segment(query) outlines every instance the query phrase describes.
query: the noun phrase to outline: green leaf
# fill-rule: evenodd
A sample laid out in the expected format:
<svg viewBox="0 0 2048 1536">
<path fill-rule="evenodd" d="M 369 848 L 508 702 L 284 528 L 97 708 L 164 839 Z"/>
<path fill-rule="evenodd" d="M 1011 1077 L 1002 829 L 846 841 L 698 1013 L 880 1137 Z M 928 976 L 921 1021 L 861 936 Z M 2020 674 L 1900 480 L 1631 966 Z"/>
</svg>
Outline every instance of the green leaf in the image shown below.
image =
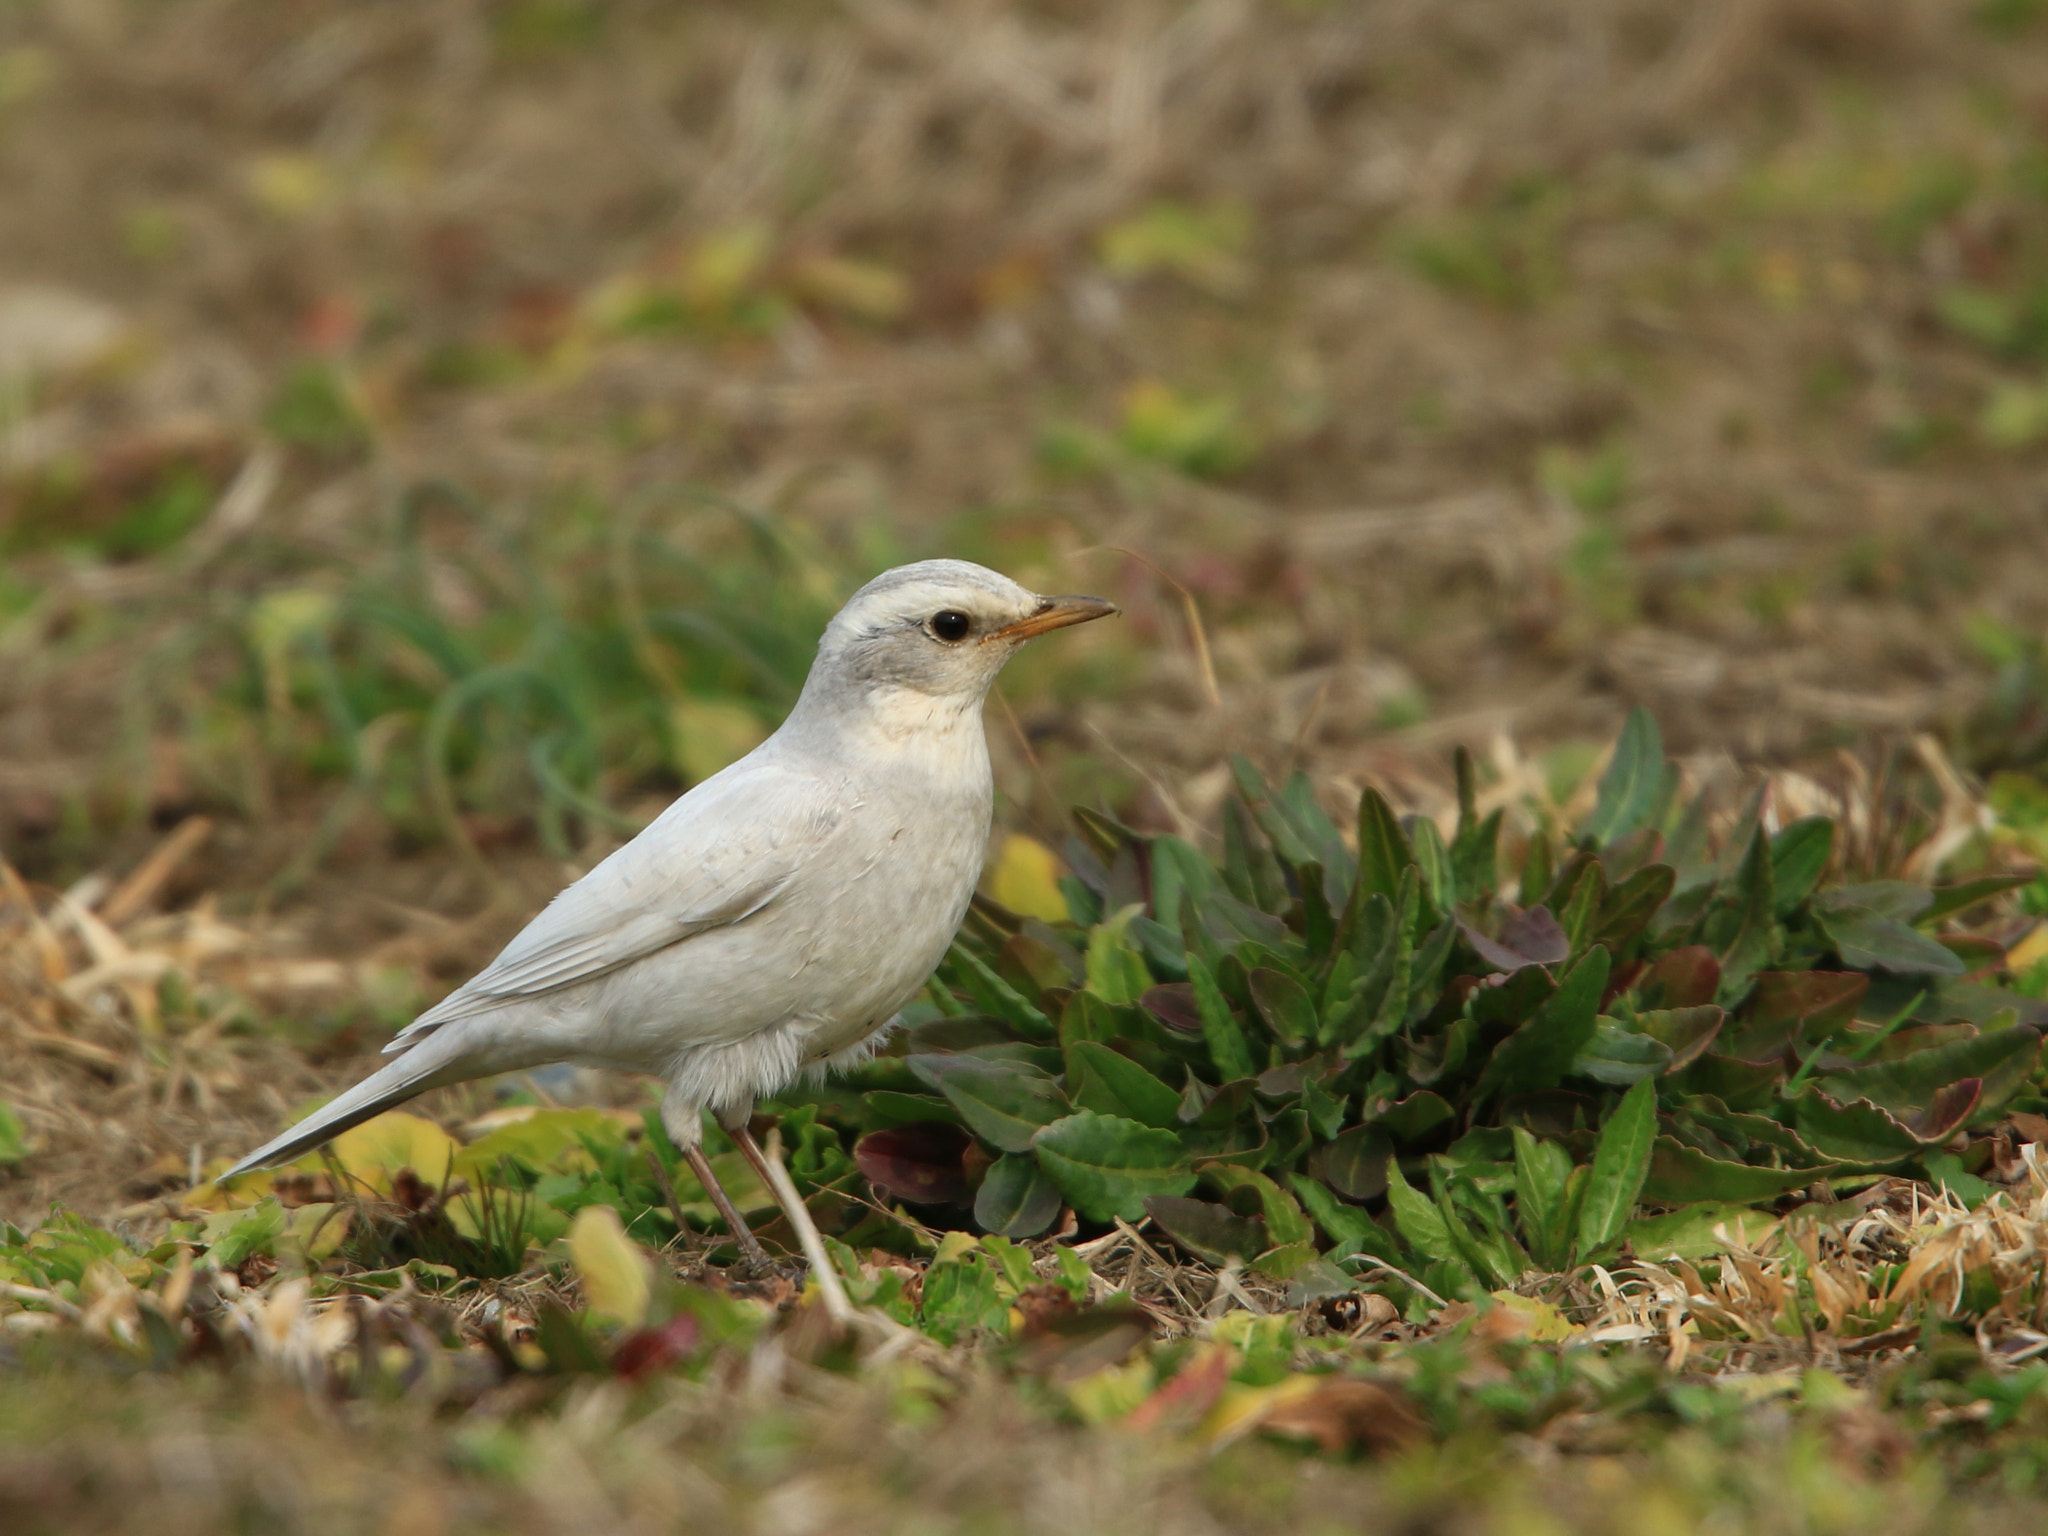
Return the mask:
<svg viewBox="0 0 2048 1536">
<path fill-rule="evenodd" d="M 974 1218 L 983 1231 L 1017 1239 L 1037 1237 L 1048 1228 L 1060 1210 L 1059 1194 L 1033 1155 L 1007 1152 L 989 1167 L 974 1201 Z"/>
<path fill-rule="evenodd" d="M 2027 885 L 2034 877 L 2028 874 L 1987 876 L 1951 885 L 1934 888 L 1932 901 L 1919 915 L 1915 921 L 1926 924 L 1965 910 L 1998 894 Z"/>
<path fill-rule="evenodd" d="M 1913 1115 L 1928 1105 L 1938 1090 L 1968 1077 L 1983 1080 L 1983 1094 L 1978 1114 L 2000 1107 L 2030 1076 L 2040 1053 L 2040 1034 L 2034 1027 L 2015 1024 L 1896 1059 L 1824 1074 L 1815 1080 L 1818 1087 L 1837 1100 L 1865 1099 L 1897 1115 Z"/>
<path fill-rule="evenodd" d="M 1253 1003 L 1275 1036 L 1286 1044 L 1298 1044 L 1314 1039 L 1317 1027 L 1316 1009 L 1308 993 L 1301 984 L 1281 971 L 1262 966 L 1250 971 L 1249 986 Z"/>
<path fill-rule="evenodd" d="M 1633 1221 L 1623 1234 L 1637 1256 L 1657 1263 L 1671 1257 L 1693 1260 L 1715 1257 L 1728 1251 L 1729 1244 L 1716 1234 L 1716 1228 L 1725 1227 L 1733 1239 L 1754 1250 L 1781 1224 L 1778 1217 L 1741 1205 L 1711 1201 L 1688 1205 L 1680 1210 Z"/>
<path fill-rule="evenodd" d="M 1046 1014 L 988 965 L 963 942 L 955 942 L 948 959 L 958 971 L 963 985 L 981 1009 L 1012 1024 L 1020 1034 L 1031 1040 L 1051 1040 L 1055 1032 L 1052 1022 Z"/>
<path fill-rule="evenodd" d="M 1676 873 L 1668 864 L 1652 864 L 1641 868 L 1607 893 L 1593 926 L 1592 939 L 1618 954 L 1643 931 L 1669 898 L 1675 885 Z"/>
<path fill-rule="evenodd" d="M 1657 1102 L 1654 1082 L 1638 1082 L 1622 1098 L 1599 1135 L 1576 1231 L 1576 1251 L 1582 1260 L 1601 1252 L 1617 1239 L 1631 1217 L 1647 1176 L 1657 1132 Z"/>
<path fill-rule="evenodd" d="M 1136 1004 L 1153 981 L 1143 958 L 1127 941 L 1126 934 L 1132 922 L 1144 909 L 1133 903 L 1121 909 L 1091 932 L 1085 961 L 1087 990 L 1113 1006 Z"/>
<path fill-rule="evenodd" d="M 1788 918 L 1810 897 L 1825 868 L 1832 851 L 1835 827 L 1833 819 L 1822 816 L 1810 816 L 1793 821 L 1772 837 L 1770 854 L 1772 866 L 1776 916 Z"/>
<path fill-rule="evenodd" d="M 1473 1097 L 1480 1102 L 1497 1092 L 1524 1092 L 1553 1087 L 1562 1080 L 1594 1034 L 1597 1012 L 1610 970 L 1609 952 L 1597 946 L 1587 952 L 1565 977 L 1537 1014 L 1499 1044 L 1488 1061 Z"/>
<path fill-rule="evenodd" d="M 1863 906 L 1817 907 L 1814 913 L 1820 927 L 1845 964 L 1864 970 L 1877 969 L 1909 974 L 1960 975 L 1967 969 L 1960 957 L 1907 922 Z"/>
<path fill-rule="evenodd" d="M 1672 1048 L 1650 1035 L 1625 1028 L 1610 1018 L 1596 1018 L 1593 1034 L 1571 1065 L 1572 1074 L 1615 1086 L 1636 1084 L 1669 1071 L 1675 1060 Z"/>
<path fill-rule="evenodd" d="M 1794 1101 L 1794 1124 L 1800 1137 L 1825 1156 L 1846 1162 L 1877 1165 L 1900 1162 L 1950 1138 L 1981 1098 L 1982 1080 L 1965 1079 L 1942 1090 L 1931 1099 L 1925 1112 L 1911 1125 L 1865 1099 L 1841 1104 L 1819 1092 L 1806 1092 Z"/>
<path fill-rule="evenodd" d="M 1768 1201 L 1837 1171 L 1834 1163 L 1807 1169 L 1768 1168 L 1718 1159 L 1665 1135 L 1655 1140 L 1648 1174 L 1639 1197 L 1657 1204 L 1680 1205 L 1706 1200 L 1752 1203 Z"/>
<path fill-rule="evenodd" d="M 1387 1190 L 1389 1206 L 1402 1239 L 1426 1260 L 1450 1266 L 1470 1286 L 1477 1288 L 1477 1277 L 1456 1244 L 1436 1202 L 1417 1191 L 1408 1183 L 1397 1162 L 1389 1159 Z"/>
<path fill-rule="evenodd" d="M 1930 1153 L 1922 1159 L 1928 1182 L 1949 1192 L 1973 1210 L 1998 1191 L 1996 1187 L 1965 1170 L 1959 1158 L 1950 1153 Z"/>
<path fill-rule="evenodd" d="M 288 1224 L 288 1214 L 274 1196 L 264 1196 L 257 1204 L 238 1214 L 213 1241 L 204 1258 L 215 1268 L 229 1270 L 237 1268 L 252 1255 L 270 1251 L 277 1237 L 285 1231 Z"/>
<path fill-rule="evenodd" d="M 1068 1049 L 1067 1091 L 1075 1106 L 1134 1120 L 1160 1129 L 1177 1126 L 1181 1095 L 1137 1063 L 1098 1041 L 1079 1041 Z"/>
<path fill-rule="evenodd" d="M 1279 858 L 1293 869 L 1319 860 L 1308 840 L 1295 827 L 1285 809 L 1276 804 L 1270 788 L 1246 758 L 1234 753 L 1228 761 L 1240 795 Z"/>
<path fill-rule="evenodd" d="M 1438 1093 L 1424 1089 L 1369 1113 L 1367 1119 L 1385 1130 L 1397 1146 L 1406 1146 L 1420 1140 L 1455 1118 L 1456 1112 L 1450 1103 Z"/>
<path fill-rule="evenodd" d="M 1191 952 L 1189 956 L 1189 980 L 1194 989 L 1203 1034 L 1215 1069 L 1224 1083 L 1252 1077 L 1256 1070 L 1242 1030 L 1207 965 Z"/>
<path fill-rule="evenodd" d="M 1523 1239 L 1537 1263 L 1550 1272 L 1562 1271 L 1571 1261 L 1566 1193 L 1573 1167 L 1569 1154 L 1554 1142 L 1538 1140 L 1521 1127 L 1514 1127 L 1516 1212 Z"/>
<path fill-rule="evenodd" d="M 862 1094 L 861 1105 L 865 1124 L 874 1129 L 894 1127 L 913 1123 L 954 1122 L 958 1117 L 945 1098 L 883 1089 L 872 1089 Z"/>
<path fill-rule="evenodd" d="M 1440 1156 L 1431 1159 L 1432 1181 L 1436 1191 L 1436 1203 L 1450 1237 L 1467 1265 L 1491 1288 L 1511 1286 L 1529 1266 L 1528 1255 L 1509 1233 L 1506 1212 L 1498 1193 Z"/>
<path fill-rule="evenodd" d="M 1262 911 L 1273 912 L 1284 910 L 1286 902 L 1285 880 L 1278 861 L 1262 838 L 1254 836 L 1242 800 L 1229 796 L 1223 806 L 1226 884 L 1238 899 Z"/>
<path fill-rule="evenodd" d="M 1399 1028 L 1406 1020 L 1415 966 L 1414 921 L 1421 902 L 1419 872 L 1412 868 L 1403 872 L 1393 911 L 1394 921 L 1388 944 L 1369 971 L 1362 973 L 1341 1012 L 1344 1022 L 1331 1029 L 1346 1060 L 1362 1056 Z M 1367 1010 L 1367 999 L 1375 999 Z"/>
<path fill-rule="evenodd" d="M 1040 1129 L 1032 1143 L 1039 1160 L 1057 1188 L 1084 1219 L 1107 1222 L 1119 1216 L 1134 1222 L 1144 1216 L 1144 1199 L 1150 1195 L 1184 1195 L 1194 1186 L 1196 1175 L 1184 1160 L 1181 1138 L 1173 1132 L 1144 1126 L 1134 1121 L 1083 1110 Z"/>
<path fill-rule="evenodd" d="M 1329 1087 L 1329 1080 L 1312 1075 L 1303 1082 L 1301 1098 L 1302 1109 L 1319 1138 L 1326 1141 L 1337 1136 L 1345 1120 L 1349 1101 L 1348 1096 Z"/>
<path fill-rule="evenodd" d="M 1223 1204 L 1180 1196 L 1148 1196 L 1144 1202 L 1145 1213 L 1172 1238 L 1200 1258 L 1214 1264 L 1250 1260 L 1270 1247 L 1263 1220 L 1238 1216 Z"/>
<path fill-rule="evenodd" d="M 1493 896 L 1497 883 L 1497 850 L 1505 810 L 1497 808 L 1482 821 L 1477 817 L 1474 763 L 1469 750 L 1460 745 L 1454 757 L 1460 813 L 1450 849 L 1454 883 L 1466 902 L 1484 900 Z"/>
<path fill-rule="evenodd" d="M 1637 706 L 1627 717 L 1610 761 L 1599 783 L 1594 810 L 1577 835 L 1602 848 L 1651 823 L 1661 807 L 1666 794 L 1665 763 L 1661 737 L 1653 717 L 1646 709 Z"/>
<path fill-rule="evenodd" d="M 1361 795 L 1358 817 L 1358 881 L 1365 896 L 1382 895 L 1391 903 L 1397 901 L 1403 872 L 1416 863 L 1415 855 L 1390 806 L 1378 790 L 1368 787 Z"/>
<path fill-rule="evenodd" d="M 1272 801 L 1274 808 L 1287 817 L 1299 836 L 1311 848 L 1315 860 L 1324 870 L 1348 880 L 1354 861 L 1341 833 L 1320 805 L 1312 780 L 1307 773 L 1297 769 Z"/>
<path fill-rule="evenodd" d="M 1008 1306 L 999 1296 L 996 1267 L 985 1254 L 971 1250 L 949 1255 L 943 1245 L 940 1254 L 926 1270 L 918 1316 L 925 1331 L 944 1344 L 951 1344 L 979 1330 L 999 1330 L 1007 1316 Z"/>
<path fill-rule="evenodd" d="M 1062 1009 L 1058 1029 L 1058 1040 L 1063 1052 L 1071 1049 L 1072 1045 L 1083 1040 L 1105 1041 L 1114 1038 L 1118 1032 L 1118 1016 L 1115 1009 L 1093 993 L 1084 989 L 1073 992 Z M 1147 990 L 1165 994 L 1171 983 L 1164 987 Z"/>
<path fill-rule="evenodd" d="M 1594 855 L 1582 853 L 1574 856 L 1560 876 L 1547 904 L 1555 911 L 1558 923 L 1565 934 L 1573 952 L 1581 951 L 1593 941 L 1598 917 L 1607 895 L 1607 880 L 1604 865 Z"/>
<path fill-rule="evenodd" d="M 911 1072 L 944 1094 L 970 1129 L 1001 1151 L 1021 1153 L 1030 1149 L 1038 1129 L 1069 1115 L 1070 1105 L 1056 1082 L 1022 1064 L 961 1055 L 919 1055 L 906 1059 Z"/>
<path fill-rule="evenodd" d="M 1717 1037 L 1725 1019 L 1725 1011 L 1713 1004 L 1703 1006 L 1650 1010 L 1637 1014 L 1635 1024 L 1641 1032 L 1663 1043 L 1672 1053 L 1672 1061 L 1663 1070 L 1667 1073 L 1678 1071 L 1695 1061 Z"/>
<path fill-rule="evenodd" d="M 22 1161 L 30 1154 L 25 1130 L 17 1112 L 4 1101 L 0 1101 L 0 1166 Z"/>
<path fill-rule="evenodd" d="M 1388 1160 L 1394 1150 L 1392 1140 L 1383 1127 L 1368 1124 L 1350 1127 L 1325 1146 L 1321 1154 L 1322 1177 L 1329 1186 L 1347 1199 L 1361 1202 L 1378 1199 L 1384 1192 Z"/>
<path fill-rule="evenodd" d="M 1374 1253 L 1387 1244 L 1387 1235 L 1362 1208 L 1339 1201 L 1324 1185 L 1299 1173 L 1288 1174 L 1288 1183 L 1307 1212 L 1338 1247 L 1377 1242 Z"/>
<path fill-rule="evenodd" d="M 1773 871 L 1768 843 L 1761 829 L 1755 831 L 1736 877 L 1734 894 L 1736 903 L 1727 937 L 1720 946 L 1721 977 L 1717 999 L 1723 1006 L 1735 1006 L 1746 993 L 1755 973 L 1773 960 L 1777 947 L 1777 928 Z"/>
<path fill-rule="evenodd" d="M 1411 841 L 1421 879 L 1423 898 L 1439 913 L 1450 912 L 1461 897 L 1455 881 L 1450 853 L 1433 821 L 1426 817 L 1418 816 L 1412 820 L 1413 831 Z"/>
<path fill-rule="evenodd" d="M 1822 893 L 1814 903 L 1823 911 L 1853 908 L 1864 909 L 1909 923 L 1920 921 L 1935 897 L 1932 889 L 1914 882 L 1899 880 L 1879 880 L 1834 887 Z"/>
<path fill-rule="evenodd" d="M 1226 1189 L 1251 1187 L 1259 1197 L 1270 1245 L 1277 1247 L 1310 1241 L 1313 1237 L 1313 1229 L 1296 1200 L 1267 1175 L 1252 1169 L 1225 1163 L 1207 1163 L 1199 1171 Z"/>
</svg>

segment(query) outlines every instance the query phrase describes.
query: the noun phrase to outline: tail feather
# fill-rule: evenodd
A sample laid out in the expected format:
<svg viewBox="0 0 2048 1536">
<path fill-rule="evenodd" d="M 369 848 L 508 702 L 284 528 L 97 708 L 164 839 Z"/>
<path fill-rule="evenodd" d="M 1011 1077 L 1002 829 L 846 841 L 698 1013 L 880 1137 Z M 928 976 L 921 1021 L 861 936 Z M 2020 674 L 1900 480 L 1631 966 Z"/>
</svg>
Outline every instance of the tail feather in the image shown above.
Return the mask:
<svg viewBox="0 0 2048 1536">
<path fill-rule="evenodd" d="M 434 1087 L 473 1076 L 448 1037 L 432 1036 L 243 1158 L 219 1177 L 223 1179 L 291 1161 L 326 1141 Z"/>
</svg>

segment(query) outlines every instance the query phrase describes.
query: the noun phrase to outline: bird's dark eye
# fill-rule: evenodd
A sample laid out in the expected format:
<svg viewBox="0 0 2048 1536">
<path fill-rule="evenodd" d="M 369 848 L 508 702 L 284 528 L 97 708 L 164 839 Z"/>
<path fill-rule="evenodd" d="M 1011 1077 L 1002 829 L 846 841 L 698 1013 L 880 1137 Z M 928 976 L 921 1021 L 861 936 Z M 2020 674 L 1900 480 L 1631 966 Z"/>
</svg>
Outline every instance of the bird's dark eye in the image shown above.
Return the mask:
<svg viewBox="0 0 2048 1536">
<path fill-rule="evenodd" d="M 970 616 L 964 612 L 949 609 L 938 612 L 930 620 L 930 630 L 935 637 L 949 643 L 961 641 L 969 634 L 972 624 Z"/>
</svg>

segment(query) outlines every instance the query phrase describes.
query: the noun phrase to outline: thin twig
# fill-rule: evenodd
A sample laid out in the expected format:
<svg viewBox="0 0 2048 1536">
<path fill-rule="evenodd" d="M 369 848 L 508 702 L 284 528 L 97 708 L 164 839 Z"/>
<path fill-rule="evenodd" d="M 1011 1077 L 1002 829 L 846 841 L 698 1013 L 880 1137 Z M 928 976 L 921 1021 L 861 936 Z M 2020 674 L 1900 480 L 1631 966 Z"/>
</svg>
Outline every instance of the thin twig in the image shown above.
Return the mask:
<svg viewBox="0 0 2048 1536">
<path fill-rule="evenodd" d="M 820 1234 L 781 1159 L 780 1130 L 771 1128 L 762 1154 L 765 1171 L 776 1196 L 797 1232 L 800 1243 L 819 1286 L 827 1313 L 834 1323 L 844 1326 L 855 1321 L 855 1310 L 846 1294 Z"/>
<path fill-rule="evenodd" d="M 1368 1278 L 1372 1275 L 1383 1273 L 1392 1275 L 1408 1285 L 1440 1309 L 1449 1304 L 1440 1296 L 1401 1269 L 1374 1258 L 1370 1269 L 1359 1278 Z"/>
</svg>

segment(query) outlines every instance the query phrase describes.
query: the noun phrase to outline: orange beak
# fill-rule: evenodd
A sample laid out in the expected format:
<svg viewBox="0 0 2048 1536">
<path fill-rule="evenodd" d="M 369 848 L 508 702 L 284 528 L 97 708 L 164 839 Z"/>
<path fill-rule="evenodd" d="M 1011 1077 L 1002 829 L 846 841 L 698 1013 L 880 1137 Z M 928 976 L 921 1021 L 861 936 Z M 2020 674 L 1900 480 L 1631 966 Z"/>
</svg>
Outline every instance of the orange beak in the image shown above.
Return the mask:
<svg viewBox="0 0 2048 1536">
<path fill-rule="evenodd" d="M 984 642 L 1002 641 L 1019 642 L 1056 629 L 1087 622 L 1120 612 L 1116 605 L 1095 597 L 1070 595 L 1044 598 L 1034 612 L 985 636 Z"/>
</svg>

